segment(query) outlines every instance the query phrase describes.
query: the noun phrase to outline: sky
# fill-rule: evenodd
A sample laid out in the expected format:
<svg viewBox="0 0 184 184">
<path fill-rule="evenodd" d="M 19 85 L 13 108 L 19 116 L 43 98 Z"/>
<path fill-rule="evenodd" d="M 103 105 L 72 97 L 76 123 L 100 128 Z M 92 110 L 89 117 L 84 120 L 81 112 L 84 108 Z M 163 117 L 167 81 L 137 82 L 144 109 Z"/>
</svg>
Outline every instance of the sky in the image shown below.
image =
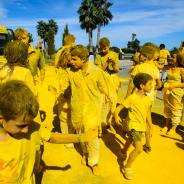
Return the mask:
<svg viewBox="0 0 184 184">
<path fill-rule="evenodd" d="M 184 0 L 107 0 L 113 3 L 112 7 L 110 9 L 113 15 L 112 21 L 106 26 L 102 28 L 101 37 L 109 37 L 112 46 L 123 47 L 127 47 L 127 42 L 131 40 L 132 33 L 135 33 L 142 45 L 146 42 L 152 42 L 156 44 L 164 43 L 167 49 L 171 49 L 174 47 L 179 47 L 181 41 L 184 41 Z M 20 28 L 21 27 L 27 29 L 33 36 L 34 40 L 33 45 L 36 45 L 38 38 L 36 28 L 37 22 L 41 20 L 47 21 L 50 19 L 54 19 L 58 24 L 59 30 L 55 38 L 55 43 L 56 49 L 60 47 L 62 43 L 62 35 L 65 25 L 68 24 L 70 33 L 75 35 L 77 44 L 81 44 L 88 45 L 88 36 L 85 31 L 80 28 L 79 19 L 77 12 L 82 0 L 59 0 L 55 1 L 51 0 L 0 0 L 0 23 L 12 29 Z M 97 31 L 95 30 L 93 34 L 93 43 L 96 44 Z"/>
</svg>

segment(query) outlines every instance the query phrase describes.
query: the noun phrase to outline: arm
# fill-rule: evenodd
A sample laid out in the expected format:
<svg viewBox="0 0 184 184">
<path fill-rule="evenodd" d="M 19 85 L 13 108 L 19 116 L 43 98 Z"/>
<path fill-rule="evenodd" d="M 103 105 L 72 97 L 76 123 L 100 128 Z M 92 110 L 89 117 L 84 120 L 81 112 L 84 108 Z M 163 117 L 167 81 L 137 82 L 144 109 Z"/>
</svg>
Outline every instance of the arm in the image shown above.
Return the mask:
<svg viewBox="0 0 184 184">
<path fill-rule="evenodd" d="M 153 131 L 152 124 L 151 111 L 151 105 L 150 107 L 147 114 L 146 121 L 148 129 L 150 133 L 150 136 L 152 136 L 152 129 Z"/>
<path fill-rule="evenodd" d="M 55 133 L 51 133 L 51 135 L 49 141 L 49 142 L 57 144 L 75 143 L 82 142 L 87 142 L 91 141 L 98 136 L 98 128 L 94 128 L 89 130 L 85 133 L 83 134 L 67 134 Z"/>
<path fill-rule="evenodd" d="M 114 114 L 115 120 L 115 121 L 117 124 L 121 124 L 122 121 L 120 117 L 119 116 L 120 111 L 125 107 L 123 105 L 119 105 L 116 109 Z"/>
<path fill-rule="evenodd" d="M 110 54 L 110 56 L 107 61 L 107 63 L 106 61 L 107 65 L 111 63 L 112 63 L 113 72 L 116 73 L 120 72 L 119 71 L 119 62 L 118 55 L 116 53 L 112 52 L 111 54 L 114 54 L 111 56 Z"/>
<path fill-rule="evenodd" d="M 126 98 L 132 94 L 135 88 L 135 87 L 133 83 L 133 79 L 131 78 L 130 78 L 128 87 L 127 91 Z"/>
</svg>

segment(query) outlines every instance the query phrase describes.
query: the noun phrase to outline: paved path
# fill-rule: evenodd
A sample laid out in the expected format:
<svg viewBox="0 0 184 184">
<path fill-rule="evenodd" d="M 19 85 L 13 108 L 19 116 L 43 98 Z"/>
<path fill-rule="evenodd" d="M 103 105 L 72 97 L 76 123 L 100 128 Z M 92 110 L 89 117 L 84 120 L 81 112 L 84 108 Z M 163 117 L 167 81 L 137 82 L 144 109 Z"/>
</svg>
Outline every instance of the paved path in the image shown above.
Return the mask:
<svg viewBox="0 0 184 184">
<path fill-rule="evenodd" d="M 45 143 L 45 150 L 43 156 L 43 158 L 47 165 L 52 166 L 51 168 L 44 173 L 42 183 L 45 184 L 184 184 L 184 142 L 179 134 L 178 134 L 173 138 L 166 137 L 160 133 L 160 128 L 163 124 L 164 119 L 162 115 L 163 113 L 163 106 L 161 98 L 162 98 L 162 94 L 160 92 L 158 95 L 159 97 L 156 102 L 153 108 L 153 113 L 154 133 L 152 141 L 152 151 L 150 154 L 142 153 L 135 162 L 133 169 L 135 173 L 135 179 L 131 181 L 127 181 L 123 176 L 120 170 L 122 163 L 120 152 L 120 148 L 123 147 L 124 140 L 122 137 L 123 143 L 121 143 L 115 138 L 113 134 L 109 133 L 104 134 L 103 138 L 101 141 L 101 147 L 100 164 L 99 164 L 101 175 L 97 177 L 93 175 L 89 167 L 81 165 L 81 156 L 78 150 L 80 150 L 78 145 L 76 145 L 76 149 L 68 149 L 63 145 L 56 145 L 48 143 Z M 129 67 L 129 65 L 125 64 L 126 67 L 119 74 L 125 78 L 123 79 L 128 79 L 127 70 Z M 120 94 L 121 99 L 124 96 L 127 88 L 127 82 L 125 82 L 122 87 Z M 121 135 L 121 128 L 117 126 L 117 130 Z"/>
</svg>

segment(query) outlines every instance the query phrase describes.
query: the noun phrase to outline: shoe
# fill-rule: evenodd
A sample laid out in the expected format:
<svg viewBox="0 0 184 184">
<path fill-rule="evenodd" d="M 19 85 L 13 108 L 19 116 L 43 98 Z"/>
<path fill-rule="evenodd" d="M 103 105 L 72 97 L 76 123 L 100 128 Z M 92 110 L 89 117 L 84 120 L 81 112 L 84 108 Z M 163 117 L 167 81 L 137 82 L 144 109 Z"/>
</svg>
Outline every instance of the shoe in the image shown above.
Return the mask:
<svg viewBox="0 0 184 184">
<path fill-rule="evenodd" d="M 165 134 L 169 136 L 174 136 L 175 134 L 175 130 L 171 129 Z"/>
<path fill-rule="evenodd" d="M 160 131 L 164 133 L 167 133 L 168 129 L 169 128 L 165 127 L 160 130 Z"/>
<path fill-rule="evenodd" d="M 131 168 L 123 167 L 122 169 L 122 173 L 123 173 L 125 178 L 129 180 L 130 180 L 134 179 L 133 172 Z"/>
<path fill-rule="evenodd" d="M 93 166 L 91 166 L 92 171 L 95 176 L 99 176 L 100 174 L 98 165 L 97 164 Z"/>
<path fill-rule="evenodd" d="M 151 151 L 151 147 L 149 146 L 143 145 L 143 151 L 147 152 L 145 153 L 150 153 Z"/>
</svg>

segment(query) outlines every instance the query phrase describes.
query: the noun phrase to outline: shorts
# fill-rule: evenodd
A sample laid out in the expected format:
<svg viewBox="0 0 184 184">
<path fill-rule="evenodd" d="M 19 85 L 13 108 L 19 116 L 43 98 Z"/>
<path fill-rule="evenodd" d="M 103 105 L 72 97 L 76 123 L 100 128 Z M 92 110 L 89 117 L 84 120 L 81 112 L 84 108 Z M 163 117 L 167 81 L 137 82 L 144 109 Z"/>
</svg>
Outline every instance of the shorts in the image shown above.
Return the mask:
<svg viewBox="0 0 184 184">
<path fill-rule="evenodd" d="M 129 130 L 128 136 L 129 134 L 129 139 L 130 137 L 133 141 L 134 142 L 141 141 L 145 134 L 146 133 L 141 131 L 137 131 L 133 129 L 130 131 Z"/>
</svg>

